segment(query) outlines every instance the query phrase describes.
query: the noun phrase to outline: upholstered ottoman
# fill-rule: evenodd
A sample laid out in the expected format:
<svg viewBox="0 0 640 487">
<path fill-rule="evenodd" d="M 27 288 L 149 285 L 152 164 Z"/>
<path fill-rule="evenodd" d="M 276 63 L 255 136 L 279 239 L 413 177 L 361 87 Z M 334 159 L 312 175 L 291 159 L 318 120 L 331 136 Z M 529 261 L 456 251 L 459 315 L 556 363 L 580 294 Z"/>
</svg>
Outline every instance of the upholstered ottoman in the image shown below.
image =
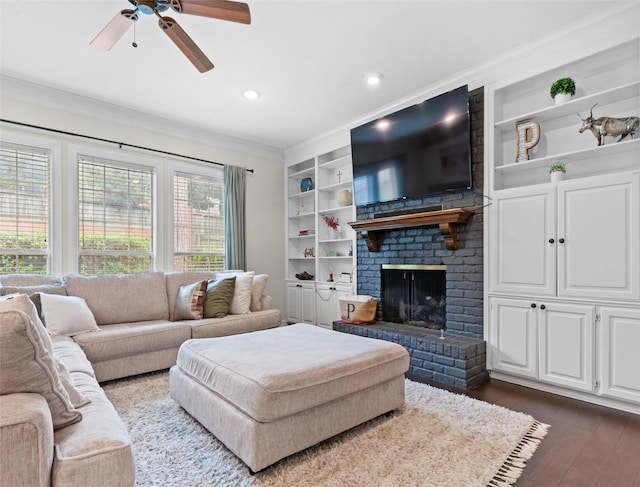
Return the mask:
<svg viewBox="0 0 640 487">
<path fill-rule="evenodd" d="M 402 406 L 404 402 L 404 376 L 409 364 L 408 354 L 404 347 L 389 342 L 340 333 L 305 324 L 296 324 L 267 330 L 218 338 L 192 339 L 184 342 L 178 353 L 177 364 L 170 370 L 170 389 L 172 398 L 221 441 L 253 471 L 258 471 L 284 458 L 364 422 Z"/>
</svg>

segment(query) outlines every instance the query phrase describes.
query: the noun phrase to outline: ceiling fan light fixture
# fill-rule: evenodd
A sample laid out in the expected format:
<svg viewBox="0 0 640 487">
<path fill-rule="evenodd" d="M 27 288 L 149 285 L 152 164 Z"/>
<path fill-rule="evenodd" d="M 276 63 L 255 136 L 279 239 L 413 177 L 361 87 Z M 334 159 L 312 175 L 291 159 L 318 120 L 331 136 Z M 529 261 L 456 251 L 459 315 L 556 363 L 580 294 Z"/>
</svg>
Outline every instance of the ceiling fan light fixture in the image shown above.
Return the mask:
<svg viewBox="0 0 640 487">
<path fill-rule="evenodd" d="M 243 94 L 246 99 L 250 100 L 254 100 L 260 97 L 260 93 L 258 91 L 249 89 L 251 90 L 245 90 Z"/>
<path fill-rule="evenodd" d="M 369 73 L 364 76 L 364 80 L 367 85 L 371 86 L 375 86 L 379 85 L 384 77 L 381 73 Z"/>
</svg>

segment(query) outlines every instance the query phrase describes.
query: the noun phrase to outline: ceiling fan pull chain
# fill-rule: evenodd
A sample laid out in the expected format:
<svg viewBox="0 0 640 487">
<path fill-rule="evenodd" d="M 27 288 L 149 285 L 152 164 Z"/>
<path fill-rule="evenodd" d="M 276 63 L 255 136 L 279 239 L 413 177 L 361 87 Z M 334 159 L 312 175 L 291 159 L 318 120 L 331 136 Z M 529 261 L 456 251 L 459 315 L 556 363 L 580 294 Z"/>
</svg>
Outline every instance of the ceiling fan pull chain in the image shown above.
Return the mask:
<svg viewBox="0 0 640 487">
<path fill-rule="evenodd" d="M 136 41 L 136 22 L 134 22 L 133 27 L 133 39 L 132 46 L 137 49 L 138 45 Z"/>
</svg>

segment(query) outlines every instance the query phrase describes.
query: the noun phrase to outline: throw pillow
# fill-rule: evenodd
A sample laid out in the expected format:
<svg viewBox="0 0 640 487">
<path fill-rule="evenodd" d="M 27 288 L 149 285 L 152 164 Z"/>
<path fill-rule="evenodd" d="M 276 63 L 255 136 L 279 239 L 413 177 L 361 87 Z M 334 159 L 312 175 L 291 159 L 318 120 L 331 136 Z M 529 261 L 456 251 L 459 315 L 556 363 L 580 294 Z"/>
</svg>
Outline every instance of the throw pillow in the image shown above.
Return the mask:
<svg viewBox="0 0 640 487">
<path fill-rule="evenodd" d="M 32 318 L 37 315 L 34 305 L 25 294 L 10 296 L 0 301 L 0 367 L 3 371 L 0 375 L 0 395 L 23 392 L 40 394 L 47 400 L 55 430 L 82 420 L 82 414 L 74 406 L 60 379 L 49 336 L 43 326 Z"/>
<path fill-rule="evenodd" d="M 67 295 L 66 289 L 60 285 L 56 285 L 42 284 L 44 285 L 24 286 L 7 286 L 0 288 L 0 294 L 5 295 L 17 293 L 26 294 L 34 303 L 39 317 L 42 319 L 42 314 L 40 293 L 54 294 L 59 295 Z"/>
<path fill-rule="evenodd" d="M 82 333 L 99 331 L 99 328 L 93 315 L 86 303 L 85 299 L 75 296 L 63 296 L 47 294 L 40 294 L 43 316 L 50 335 L 60 335 L 73 336 Z"/>
<path fill-rule="evenodd" d="M 204 318 L 222 318 L 228 314 L 230 304 L 233 298 L 236 278 L 232 277 L 221 279 L 209 281 L 206 290 L 206 294 L 204 302 Z"/>
<path fill-rule="evenodd" d="M 89 398 L 76 388 L 75 384 L 66 366 L 54 355 L 56 362 L 57 370 L 62 384 L 69 396 L 71 403 L 75 408 L 79 408 L 91 402 Z"/>
<path fill-rule="evenodd" d="M 262 308 L 261 303 L 261 299 L 268 280 L 268 274 L 258 274 L 253 277 L 251 292 L 251 298 L 250 311 L 260 311 Z"/>
<path fill-rule="evenodd" d="M 250 271 L 248 272 L 242 272 L 235 274 L 236 279 L 235 284 L 234 295 L 229 308 L 229 314 L 244 314 L 250 312 L 251 298 L 251 288 L 255 271 Z"/>
<path fill-rule="evenodd" d="M 204 280 L 192 284 L 179 286 L 179 288 L 173 315 L 173 320 L 195 320 L 203 318 L 203 304 L 208 281 Z"/>
</svg>

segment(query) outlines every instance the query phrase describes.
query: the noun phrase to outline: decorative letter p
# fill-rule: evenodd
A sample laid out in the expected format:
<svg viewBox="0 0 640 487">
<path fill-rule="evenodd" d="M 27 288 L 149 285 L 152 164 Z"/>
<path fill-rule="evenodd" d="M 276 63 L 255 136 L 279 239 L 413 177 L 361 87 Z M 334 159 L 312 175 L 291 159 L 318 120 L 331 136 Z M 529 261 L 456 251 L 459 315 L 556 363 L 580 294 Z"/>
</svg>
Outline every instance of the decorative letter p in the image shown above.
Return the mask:
<svg viewBox="0 0 640 487">
<path fill-rule="evenodd" d="M 533 119 L 527 119 L 516 122 L 516 144 L 517 148 L 516 153 L 516 162 L 519 162 L 529 160 L 529 150 L 538 144 L 540 137 L 540 127 L 539 122 Z"/>
</svg>

